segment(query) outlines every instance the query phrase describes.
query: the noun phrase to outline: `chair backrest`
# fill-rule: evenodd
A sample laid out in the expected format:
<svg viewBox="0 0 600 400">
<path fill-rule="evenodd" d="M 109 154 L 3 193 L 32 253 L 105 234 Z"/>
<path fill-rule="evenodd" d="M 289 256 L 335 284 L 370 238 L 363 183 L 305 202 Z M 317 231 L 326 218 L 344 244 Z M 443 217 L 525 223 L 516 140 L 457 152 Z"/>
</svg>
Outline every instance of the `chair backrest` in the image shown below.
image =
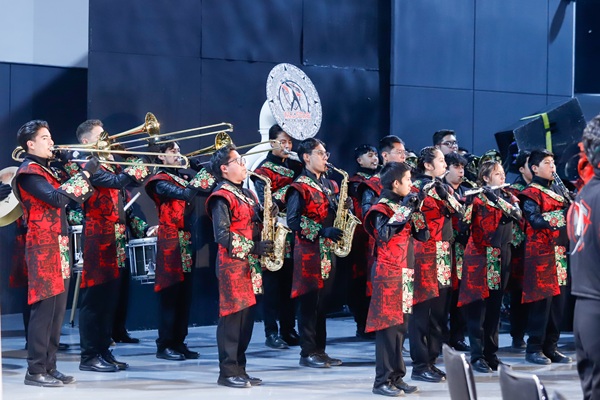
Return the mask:
<svg viewBox="0 0 600 400">
<path fill-rule="evenodd" d="M 522 374 L 516 373 L 506 366 L 500 365 L 499 368 L 499 380 L 501 389 L 502 399 L 517 400 L 546 400 L 549 398 L 544 386 L 537 376 L 532 374 Z"/>
<path fill-rule="evenodd" d="M 466 359 L 465 354 L 455 351 L 444 343 L 443 348 L 444 364 L 446 368 L 447 379 L 450 396 L 452 400 L 463 400 L 467 399 L 472 400 L 477 400 L 474 376 L 471 366 Z"/>
</svg>

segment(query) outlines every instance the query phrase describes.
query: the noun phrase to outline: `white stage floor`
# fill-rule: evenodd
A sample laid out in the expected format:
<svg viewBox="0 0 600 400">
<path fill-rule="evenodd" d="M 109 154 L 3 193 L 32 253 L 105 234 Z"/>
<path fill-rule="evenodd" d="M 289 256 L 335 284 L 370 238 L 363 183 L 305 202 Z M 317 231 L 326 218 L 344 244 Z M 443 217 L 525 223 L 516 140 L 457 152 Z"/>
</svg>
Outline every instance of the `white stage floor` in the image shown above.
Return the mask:
<svg viewBox="0 0 600 400">
<path fill-rule="evenodd" d="M 215 326 L 190 328 L 187 344 L 192 349 L 201 353 L 200 360 L 171 362 L 157 359 L 155 355 L 156 330 L 131 332 L 132 336 L 142 339 L 140 344 L 119 344 L 112 350 L 117 359 L 131 364 L 129 370 L 113 373 L 79 372 L 79 341 L 78 330 L 65 325 L 61 342 L 70 344 L 70 350 L 58 354 L 58 369 L 62 372 L 76 377 L 77 383 L 58 388 L 38 388 L 24 385 L 23 380 L 26 370 L 26 354 L 20 315 L 2 316 L 2 372 L 3 400 L 23 400 L 42 399 L 73 400 L 114 399 L 141 400 L 166 399 L 177 400 L 205 398 L 220 399 L 261 399 L 268 398 L 289 400 L 382 398 L 371 393 L 374 374 L 374 343 L 357 340 L 354 336 L 355 324 L 351 318 L 328 319 L 328 354 L 344 361 L 343 366 L 326 369 L 313 369 L 299 366 L 299 348 L 295 347 L 288 350 L 272 350 L 264 345 L 264 332 L 262 323 L 255 323 L 253 338 L 247 354 L 248 359 L 247 372 L 264 380 L 264 385 L 247 389 L 225 388 L 216 384 L 218 369 Z M 575 363 L 568 365 L 539 366 L 525 362 L 523 354 L 508 351 L 510 335 L 501 334 L 499 357 L 519 372 L 537 374 L 545 385 L 550 395 L 557 389 L 568 399 L 580 399 L 582 394 Z M 410 381 L 410 358 L 406 358 L 408 370 L 406 382 L 419 386 L 420 392 L 403 397 L 418 399 L 449 399 L 447 383 L 436 384 Z M 478 399 L 501 399 L 497 373 L 489 375 L 476 373 Z M 562 351 L 574 358 L 572 335 L 565 334 L 561 337 Z M 437 363 L 443 370 L 443 359 Z"/>
</svg>

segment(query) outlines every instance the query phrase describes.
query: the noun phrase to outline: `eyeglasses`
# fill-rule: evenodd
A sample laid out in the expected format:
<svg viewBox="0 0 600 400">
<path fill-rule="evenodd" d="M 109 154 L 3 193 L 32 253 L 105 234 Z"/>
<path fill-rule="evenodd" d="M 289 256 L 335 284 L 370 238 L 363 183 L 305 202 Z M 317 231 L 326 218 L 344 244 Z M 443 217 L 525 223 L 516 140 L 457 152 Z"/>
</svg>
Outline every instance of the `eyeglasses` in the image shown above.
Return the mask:
<svg viewBox="0 0 600 400">
<path fill-rule="evenodd" d="M 330 156 L 330 152 L 328 152 L 320 150 L 314 150 L 313 149 L 312 154 L 315 154 L 323 158 L 324 158 L 328 159 Z"/>
<path fill-rule="evenodd" d="M 454 140 L 452 141 L 447 141 L 441 142 L 441 146 L 442 145 L 449 147 L 458 147 L 458 141 Z"/>
<path fill-rule="evenodd" d="M 400 150 L 394 149 L 392 150 L 390 150 L 389 153 L 394 154 L 407 156 L 408 154 L 408 152 L 404 150 Z"/>
<path fill-rule="evenodd" d="M 238 157 L 236 158 L 231 160 L 226 163 L 229 164 L 233 162 L 236 162 L 238 165 L 243 166 L 241 165 L 246 165 L 246 158 L 244 157 Z"/>
</svg>

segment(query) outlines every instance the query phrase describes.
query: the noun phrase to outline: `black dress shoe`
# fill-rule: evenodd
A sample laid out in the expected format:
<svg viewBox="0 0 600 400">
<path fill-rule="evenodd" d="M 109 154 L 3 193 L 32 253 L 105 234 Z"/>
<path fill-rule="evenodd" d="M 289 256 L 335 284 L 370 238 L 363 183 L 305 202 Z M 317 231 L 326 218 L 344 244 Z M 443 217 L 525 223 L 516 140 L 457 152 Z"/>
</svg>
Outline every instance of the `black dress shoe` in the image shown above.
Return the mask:
<svg viewBox="0 0 600 400">
<path fill-rule="evenodd" d="M 141 342 L 138 338 L 134 338 L 130 336 L 128 332 L 125 333 L 121 335 L 113 336 L 113 341 L 117 343 L 121 343 L 136 344 Z"/>
<path fill-rule="evenodd" d="M 200 355 L 198 352 L 192 351 L 189 349 L 185 343 L 182 343 L 174 347 L 174 350 L 182 354 L 186 360 L 189 359 L 198 359 Z"/>
<path fill-rule="evenodd" d="M 566 364 L 571 363 L 573 362 L 572 358 L 563 354 L 558 351 L 555 351 L 551 354 L 546 354 L 546 355 L 550 360 L 553 363 L 559 363 Z"/>
<path fill-rule="evenodd" d="M 521 337 L 521 339 L 517 338 L 518 339 L 513 339 L 512 342 L 511 347 L 516 350 L 525 350 L 527 346 L 525 342 Z"/>
<path fill-rule="evenodd" d="M 438 368 L 434 365 L 431 365 L 431 370 L 436 374 L 442 377 L 444 381 L 446 378 L 446 373 Z"/>
<path fill-rule="evenodd" d="M 280 337 L 276 334 L 271 334 L 266 337 L 265 344 L 268 347 L 275 349 L 288 349 L 289 347 L 287 343 Z"/>
<path fill-rule="evenodd" d="M 60 380 L 63 384 L 70 384 L 75 382 L 77 380 L 72 376 L 68 376 L 55 369 L 53 369 L 49 371 L 46 373 L 56 379 Z"/>
<path fill-rule="evenodd" d="M 451 348 L 452 346 L 455 350 L 460 351 L 469 352 L 471 349 L 469 345 L 463 340 L 460 340 L 453 344 L 451 344 Z"/>
<path fill-rule="evenodd" d="M 262 384 L 263 383 L 262 379 L 256 377 L 252 377 L 247 374 L 244 374 L 243 376 L 249 383 L 250 381 L 251 386 L 258 386 Z"/>
<path fill-rule="evenodd" d="M 27 370 L 24 380 L 24 384 L 27 385 L 41 387 L 62 387 L 64 382 L 46 373 L 35 374 L 31 374 Z"/>
<path fill-rule="evenodd" d="M 331 365 L 324 359 L 318 354 L 312 354 L 306 357 L 301 357 L 299 363 L 302 367 L 303 366 L 314 368 L 329 368 Z"/>
<path fill-rule="evenodd" d="M 486 358 L 485 360 L 492 371 L 498 371 L 498 369 L 499 365 L 502 365 L 506 367 L 510 367 L 510 365 L 502 361 L 496 356 L 492 357 L 494 358 Z"/>
<path fill-rule="evenodd" d="M 417 372 L 413 371 L 410 378 L 413 380 L 426 382 L 437 383 L 441 382 L 444 378 L 431 370 L 425 370 Z"/>
<path fill-rule="evenodd" d="M 542 365 L 548 365 L 552 363 L 552 361 L 541 352 L 537 352 L 533 353 L 526 353 L 525 358 L 526 361 L 532 363 Z"/>
<path fill-rule="evenodd" d="M 235 388 L 249 388 L 251 387 L 251 383 L 243 377 L 241 376 L 234 376 L 230 377 L 219 377 L 217 383 L 220 385 Z"/>
<path fill-rule="evenodd" d="M 473 370 L 482 373 L 492 373 L 492 370 L 485 360 L 482 358 L 480 358 L 475 361 L 471 363 Z"/>
<path fill-rule="evenodd" d="M 300 338 L 298 334 L 295 330 L 285 333 L 281 333 L 281 337 L 288 345 L 289 346 L 298 346 L 300 343 Z"/>
<path fill-rule="evenodd" d="M 103 359 L 109 363 L 115 365 L 120 370 L 126 370 L 129 366 L 127 363 L 118 361 L 114 356 L 110 350 L 107 350 L 107 351 L 101 354 Z"/>
<path fill-rule="evenodd" d="M 69 349 L 70 345 L 65 343 L 59 343 L 58 347 L 58 351 L 65 351 Z"/>
<path fill-rule="evenodd" d="M 418 391 L 418 387 L 416 386 L 410 385 L 405 382 L 404 382 L 402 378 L 400 378 L 394 381 L 393 380 L 393 385 L 397 388 L 403 391 L 404 393 L 409 394 L 414 393 Z"/>
<path fill-rule="evenodd" d="M 338 366 L 342 365 L 342 360 L 330 357 L 327 353 L 323 352 L 324 353 L 320 353 L 319 356 L 332 366 Z"/>
<path fill-rule="evenodd" d="M 405 393 L 391 384 L 384 384 L 382 385 L 377 387 L 373 387 L 372 392 L 374 394 L 375 394 L 392 397 L 396 397 L 401 395 Z"/>
<path fill-rule="evenodd" d="M 116 372 L 119 370 L 117 366 L 107 361 L 100 355 L 99 355 L 89 360 L 83 361 L 79 364 L 79 369 L 82 371 L 107 372 Z"/>
<path fill-rule="evenodd" d="M 167 347 L 166 349 L 160 350 L 157 351 L 156 356 L 157 358 L 162 359 L 173 361 L 180 361 L 185 360 L 185 356 L 181 353 L 171 348 Z"/>
</svg>

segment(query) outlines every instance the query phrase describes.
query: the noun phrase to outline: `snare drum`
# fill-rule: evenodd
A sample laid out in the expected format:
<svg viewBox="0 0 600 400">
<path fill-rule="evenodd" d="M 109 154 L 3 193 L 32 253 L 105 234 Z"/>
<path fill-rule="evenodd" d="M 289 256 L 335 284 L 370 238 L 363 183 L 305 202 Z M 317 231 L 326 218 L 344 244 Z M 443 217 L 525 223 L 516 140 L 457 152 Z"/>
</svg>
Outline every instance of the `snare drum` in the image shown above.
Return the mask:
<svg viewBox="0 0 600 400">
<path fill-rule="evenodd" d="M 138 280 L 142 283 L 154 283 L 156 260 L 156 249 L 157 237 L 147 237 L 149 238 L 135 239 L 130 240 L 127 246 L 129 250 L 129 259 L 132 279 Z"/>
<path fill-rule="evenodd" d="M 71 249 L 71 254 L 73 261 L 73 272 L 81 272 L 83 268 L 83 263 L 82 236 L 82 225 L 76 225 L 72 226 L 69 226 L 70 245 Z"/>
</svg>

